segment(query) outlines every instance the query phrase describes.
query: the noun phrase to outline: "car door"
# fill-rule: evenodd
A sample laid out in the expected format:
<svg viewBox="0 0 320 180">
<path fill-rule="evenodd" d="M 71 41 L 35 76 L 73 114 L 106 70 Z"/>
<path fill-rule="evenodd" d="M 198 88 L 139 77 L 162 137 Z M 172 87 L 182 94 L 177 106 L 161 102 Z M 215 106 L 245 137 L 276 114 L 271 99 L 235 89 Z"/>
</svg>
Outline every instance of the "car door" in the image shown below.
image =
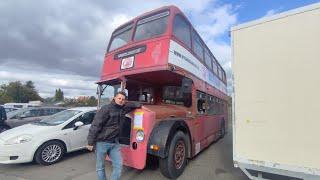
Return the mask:
<svg viewBox="0 0 320 180">
<path fill-rule="evenodd" d="M 66 126 L 63 130 L 64 136 L 65 134 L 68 139 L 68 142 L 70 146 L 70 150 L 75 150 L 83 148 L 87 145 L 87 138 L 90 126 L 95 115 L 95 111 L 91 111 L 83 114 L 74 120 Z M 75 129 L 74 126 L 75 128 L 74 124 L 79 121 L 83 122 L 84 125 Z"/>
</svg>

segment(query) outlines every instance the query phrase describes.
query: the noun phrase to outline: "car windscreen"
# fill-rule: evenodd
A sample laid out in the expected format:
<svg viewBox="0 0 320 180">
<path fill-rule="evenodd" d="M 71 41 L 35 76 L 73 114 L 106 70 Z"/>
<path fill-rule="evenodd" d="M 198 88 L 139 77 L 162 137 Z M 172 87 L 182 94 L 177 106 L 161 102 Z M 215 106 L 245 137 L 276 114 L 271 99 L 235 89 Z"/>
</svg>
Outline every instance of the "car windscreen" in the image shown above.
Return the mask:
<svg viewBox="0 0 320 180">
<path fill-rule="evenodd" d="M 132 33 L 133 25 L 133 23 L 131 23 L 127 25 L 119 29 L 118 29 L 112 34 L 110 46 L 108 51 L 112 51 L 113 50 L 121 47 L 125 45 L 130 41 Z"/>
<path fill-rule="evenodd" d="M 17 118 L 17 116 L 19 116 L 26 112 L 27 111 L 32 110 L 29 108 L 22 108 L 24 109 L 20 109 L 13 111 L 7 113 L 7 117 L 8 119 Z"/>
<path fill-rule="evenodd" d="M 56 125 L 57 125 L 61 124 L 65 122 L 76 115 L 82 112 L 83 111 L 71 110 L 67 110 L 60 112 L 46 118 L 45 118 L 39 122 L 39 124 Z"/>
<path fill-rule="evenodd" d="M 137 22 L 137 26 L 136 31 L 134 37 L 134 41 L 142 40 L 147 39 L 161 35 L 166 31 L 168 23 L 169 11 L 166 11 L 159 13 L 142 19 Z"/>
<path fill-rule="evenodd" d="M 6 113 L 7 113 L 17 110 L 16 108 L 5 108 Z"/>
</svg>

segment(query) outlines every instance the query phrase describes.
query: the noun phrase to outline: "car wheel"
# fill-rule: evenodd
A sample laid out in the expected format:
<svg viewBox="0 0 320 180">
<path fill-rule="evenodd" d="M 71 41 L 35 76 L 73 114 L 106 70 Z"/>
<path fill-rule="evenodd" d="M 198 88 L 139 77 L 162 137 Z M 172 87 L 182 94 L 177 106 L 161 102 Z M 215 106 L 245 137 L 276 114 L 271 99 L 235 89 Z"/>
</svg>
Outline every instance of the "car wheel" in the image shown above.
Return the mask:
<svg viewBox="0 0 320 180">
<path fill-rule="evenodd" d="M 57 141 L 49 141 L 40 146 L 36 152 L 35 156 L 35 160 L 38 164 L 45 165 L 50 165 L 55 163 L 59 161 L 63 156 L 65 152 L 66 151 L 64 146 L 61 142 Z"/>
<path fill-rule="evenodd" d="M 161 169 L 162 174 L 168 178 L 172 178 L 174 179 L 178 177 L 182 174 L 187 163 L 187 139 L 186 135 L 182 132 L 178 131 L 174 136 L 170 143 L 169 151 L 168 153 L 168 157 L 164 158 L 161 158 L 159 161 L 160 171 Z"/>
</svg>

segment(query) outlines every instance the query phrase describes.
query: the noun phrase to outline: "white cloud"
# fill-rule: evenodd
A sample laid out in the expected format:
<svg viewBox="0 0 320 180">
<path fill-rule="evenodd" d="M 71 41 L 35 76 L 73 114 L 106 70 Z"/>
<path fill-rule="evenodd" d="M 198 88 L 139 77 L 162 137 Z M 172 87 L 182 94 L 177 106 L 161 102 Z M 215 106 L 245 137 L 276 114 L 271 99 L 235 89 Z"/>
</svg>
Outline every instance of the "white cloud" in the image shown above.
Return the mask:
<svg viewBox="0 0 320 180">
<path fill-rule="evenodd" d="M 209 8 L 193 17 L 193 20 L 197 23 L 194 23 L 195 28 L 200 34 L 208 47 L 217 59 L 223 68 L 226 72 L 228 81 L 228 86 L 231 87 L 232 85 L 231 77 L 232 73 L 231 64 L 231 49 L 229 35 L 229 31 L 231 27 L 237 23 L 237 14 L 235 11 L 240 7 L 229 4 L 225 4 L 221 6 L 216 6 L 213 8 Z M 228 88 L 228 92 L 231 93 L 230 88 Z"/>
<path fill-rule="evenodd" d="M 24 70 L 13 68 L 8 69 L 8 67 L 4 68 L 3 66 L 0 66 L 0 69 L 7 69 L 5 70 L 0 70 L 0 79 L 3 81 L 0 83 L 8 83 L 14 81 L 19 81 L 23 82 L 31 80 L 35 83 L 35 86 L 39 93 L 42 97 L 51 97 L 54 95 L 55 89 L 60 88 L 62 89 L 66 97 L 72 97 L 82 95 L 95 96 L 96 88 L 95 81 L 97 79 L 85 77 L 77 75 L 72 75 L 63 73 L 38 71 L 28 70 Z"/>
<path fill-rule="evenodd" d="M 271 16 L 276 14 L 280 11 L 279 10 L 273 9 L 269 10 L 268 10 L 264 16 L 262 18 Z"/>
<path fill-rule="evenodd" d="M 63 42 L 63 38 L 61 37 L 64 37 L 64 39 L 69 38 L 74 34 L 72 33 L 74 33 L 66 23 L 62 21 L 55 19 L 51 18 L 47 18 L 45 24 L 44 24 L 46 28 L 44 33 L 48 38 L 55 37 L 55 38 L 60 37 L 60 38 L 55 40 L 58 42 Z"/>
<path fill-rule="evenodd" d="M 237 21 L 237 15 L 232 11 L 233 9 L 232 5 L 227 4 L 217 8 L 213 9 L 212 12 L 208 12 L 203 15 L 207 16 L 207 17 L 205 22 L 197 26 L 201 34 L 207 39 L 217 38 L 217 37 L 222 35 L 228 32 L 231 26 L 235 24 Z"/>
<path fill-rule="evenodd" d="M 210 3 L 214 3 L 216 1 L 214 0 L 196 0 L 198 1 L 190 0 L 178 0 L 174 1 L 169 1 L 173 4 L 181 8 L 182 10 L 187 11 L 191 11 L 195 13 L 200 13 L 204 11 L 208 7 Z"/>
<path fill-rule="evenodd" d="M 9 42 L 4 46 L 0 46 L 4 53 L 0 53 L 0 75 L 1 83 L 18 80 L 22 81 L 33 80 L 41 95 L 47 97 L 53 95 L 56 88 L 62 88 L 66 96 L 91 95 L 95 95 L 96 85 L 93 83 L 99 79 L 99 75 L 107 43 L 112 32 L 115 28 L 138 15 L 143 13 L 165 5 L 176 5 L 187 15 L 191 22 L 203 38 L 226 71 L 230 74 L 231 49 L 227 38 L 221 39 L 221 37 L 227 37 L 230 26 L 237 22 L 237 14 L 234 12 L 237 7 L 227 4 L 217 3 L 217 0 L 201 0 L 197 1 L 189 0 L 159 0 L 149 1 L 139 0 L 132 2 L 121 0 L 115 2 L 100 0 L 102 1 L 71 1 L 59 0 L 54 2 L 48 1 L 42 1 L 38 3 L 24 3 L 4 2 L 0 3 L 0 10 L 3 15 L 0 22 L 9 22 L 0 24 L 2 34 L 9 33 L 9 37 L 0 35 L 0 40 L 4 39 L 4 42 Z M 9 24 L 7 28 L 2 24 Z"/>
<path fill-rule="evenodd" d="M 111 23 L 110 21 L 110 25 L 109 27 L 113 29 L 114 29 L 121 25 L 130 20 L 130 18 L 125 14 L 116 14 L 112 19 Z"/>
</svg>

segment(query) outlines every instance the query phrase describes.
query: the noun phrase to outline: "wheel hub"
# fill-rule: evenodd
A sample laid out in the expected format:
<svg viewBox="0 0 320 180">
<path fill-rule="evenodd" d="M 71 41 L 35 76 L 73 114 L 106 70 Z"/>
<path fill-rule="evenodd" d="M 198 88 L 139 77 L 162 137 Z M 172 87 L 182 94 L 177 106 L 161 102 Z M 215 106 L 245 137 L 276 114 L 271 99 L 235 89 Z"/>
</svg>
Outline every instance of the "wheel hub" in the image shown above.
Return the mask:
<svg viewBox="0 0 320 180">
<path fill-rule="evenodd" d="M 174 161 L 176 169 L 180 169 L 182 166 L 184 162 L 185 158 L 185 146 L 183 142 L 182 141 L 178 141 L 178 142 L 175 147 L 174 159 L 175 163 Z"/>
<path fill-rule="evenodd" d="M 61 147 L 60 147 L 56 145 L 51 145 L 49 146 L 48 146 L 44 149 L 42 153 L 42 157 L 43 161 L 48 162 L 50 163 L 55 161 L 59 159 L 62 153 L 62 151 Z"/>
</svg>

